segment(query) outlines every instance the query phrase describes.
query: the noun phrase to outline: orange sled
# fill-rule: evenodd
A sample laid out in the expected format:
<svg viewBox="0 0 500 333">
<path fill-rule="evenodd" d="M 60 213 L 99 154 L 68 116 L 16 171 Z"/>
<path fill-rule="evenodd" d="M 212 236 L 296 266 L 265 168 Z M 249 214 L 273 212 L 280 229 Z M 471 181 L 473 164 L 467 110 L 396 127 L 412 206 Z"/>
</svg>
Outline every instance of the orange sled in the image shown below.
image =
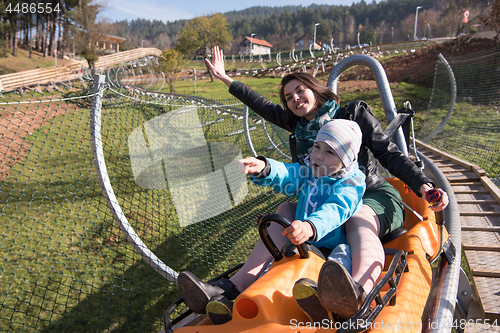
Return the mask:
<svg viewBox="0 0 500 333">
<path fill-rule="evenodd" d="M 182 298 L 169 307 L 165 315 L 166 332 L 184 333 L 253 332 L 313 332 L 318 331 L 337 332 L 379 332 L 419 332 L 423 330 L 422 316 L 431 287 L 432 277 L 431 267 L 429 261 L 438 256 L 443 249 L 442 243 L 449 239 L 446 231 L 436 218 L 435 213 L 428 208 L 429 203 L 411 192 L 407 193 L 404 185 L 399 179 L 391 178 L 389 182 L 399 190 L 406 207 L 404 228 L 388 235 L 383 240 L 386 251 L 386 266 L 375 287 L 367 297 L 362 307 L 349 321 L 312 323 L 296 304 L 292 295 L 293 284 L 300 278 L 309 278 L 316 281 L 320 270 L 325 260 L 320 251 L 309 245 L 302 245 L 294 252 L 289 250 L 284 256 L 269 238 L 266 225 L 273 220 L 285 226 L 275 214 L 269 214 L 260 221 L 259 230 L 261 237 L 275 259 L 267 272 L 237 297 L 233 306 L 233 319 L 225 324 L 214 326 L 206 317 L 194 326 L 187 319 L 191 312 L 187 312 L 171 321 L 169 318 L 178 305 L 183 302 Z M 218 277 L 226 277 L 242 265 Z M 453 252 L 452 244 L 449 251 Z"/>
</svg>

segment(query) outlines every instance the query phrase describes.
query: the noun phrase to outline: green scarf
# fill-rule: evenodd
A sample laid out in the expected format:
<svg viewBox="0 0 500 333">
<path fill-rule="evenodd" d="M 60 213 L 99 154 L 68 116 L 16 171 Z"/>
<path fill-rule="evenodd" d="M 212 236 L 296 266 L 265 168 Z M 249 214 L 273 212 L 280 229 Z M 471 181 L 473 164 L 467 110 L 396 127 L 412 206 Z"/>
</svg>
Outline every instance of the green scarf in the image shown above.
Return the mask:
<svg viewBox="0 0 500 333">
<path fill-rule="evenodd" d="M 339 109 L 339 105 L 333 100 L 329 100 L 323 104 L 323 105 L 318 111 L 314 119 L 309 121 L 302 117 L 296 126 L 294 134 L 296 138 L 296 143 L 297 161 L 302 164 L 304 164 L 304 160 L 310 152 L 312 148 L 318 132 L 322 126 L 330 120 L 335 118 Z"/>
</svg>

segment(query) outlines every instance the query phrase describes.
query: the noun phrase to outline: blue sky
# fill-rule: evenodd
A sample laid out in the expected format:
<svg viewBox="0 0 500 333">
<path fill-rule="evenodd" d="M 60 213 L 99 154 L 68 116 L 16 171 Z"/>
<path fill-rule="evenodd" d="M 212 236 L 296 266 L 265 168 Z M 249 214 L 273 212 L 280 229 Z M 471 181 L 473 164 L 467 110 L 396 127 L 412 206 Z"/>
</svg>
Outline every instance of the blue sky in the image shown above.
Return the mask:
<svg viewBox="0 0 500 333">
<path fill-rule="evenodd" d="M 164 22 L 182 19 L 190 19 L 198 16 L 220 12 L 222 13 L 233 10 L 239 10 L 255 6 L 276 6 L 297 5 L 308 6 L 313 3 L 319 4 L 338 5 L 345 5 L 349 6 L 353 3 L 359 2 L 361 0 L 325 0 L 321 1 L 293 0 L 252 0 L 248 1 L 228 0 L 214 0 L 210 1 L 204 0 L 179 0 L 175 1 L 171 0 L 108 0 L 106 9 L 100 15 L 114 21 L 126 19 L 130 21 L 138 18 L 142 18 L 150 20 L 160 20 Z"/>
</svg>

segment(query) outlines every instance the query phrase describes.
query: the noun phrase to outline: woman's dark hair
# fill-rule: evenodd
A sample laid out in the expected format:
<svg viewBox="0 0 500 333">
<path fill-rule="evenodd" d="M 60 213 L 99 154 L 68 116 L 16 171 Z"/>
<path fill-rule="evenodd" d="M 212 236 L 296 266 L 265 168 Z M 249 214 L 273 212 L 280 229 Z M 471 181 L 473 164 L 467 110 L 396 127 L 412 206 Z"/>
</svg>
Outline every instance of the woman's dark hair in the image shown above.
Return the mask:
<svg viewBox="0 0 500 333">
<path fill-rule="evenodd" d="M 335 100 L 338 104 L 340 101 L 337 95 L 329 88 L 324 86 L 316 79 L 311 75 L 305 72 L 298 73 L 293 73 L 285 76 L 282 80 L 279 95 L 280 93 L 280 99 L 285 109 L 288 109 L 287 103 L 286 99 L 284 95 L 284 88 L 290 81 L 295 80 L 299 81 L 313 92 L 317 102 L 317 105 L 321 106 L 329 100 Z"/>
</svg>

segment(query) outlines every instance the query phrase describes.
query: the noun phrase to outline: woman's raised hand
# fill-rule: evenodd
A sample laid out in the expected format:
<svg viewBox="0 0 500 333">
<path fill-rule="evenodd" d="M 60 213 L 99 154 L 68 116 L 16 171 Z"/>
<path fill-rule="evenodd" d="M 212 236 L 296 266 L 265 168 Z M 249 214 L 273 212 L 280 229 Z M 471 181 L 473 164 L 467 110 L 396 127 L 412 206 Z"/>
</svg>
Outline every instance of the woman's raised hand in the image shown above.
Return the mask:
<svg viewBox="0 0 500 333">
<path fill-rule="evenodd" d="M 208 58 L 205 58 L 207 65 L 210 69 L 215 77 L 219 79 L 227 85 L 230 86 L 230 84 L 234 81 L 226 74 L 225 69 L 223 51 L 217 46 L 216 45 L 213 49 L 213 65 Z"/>
</svg>

